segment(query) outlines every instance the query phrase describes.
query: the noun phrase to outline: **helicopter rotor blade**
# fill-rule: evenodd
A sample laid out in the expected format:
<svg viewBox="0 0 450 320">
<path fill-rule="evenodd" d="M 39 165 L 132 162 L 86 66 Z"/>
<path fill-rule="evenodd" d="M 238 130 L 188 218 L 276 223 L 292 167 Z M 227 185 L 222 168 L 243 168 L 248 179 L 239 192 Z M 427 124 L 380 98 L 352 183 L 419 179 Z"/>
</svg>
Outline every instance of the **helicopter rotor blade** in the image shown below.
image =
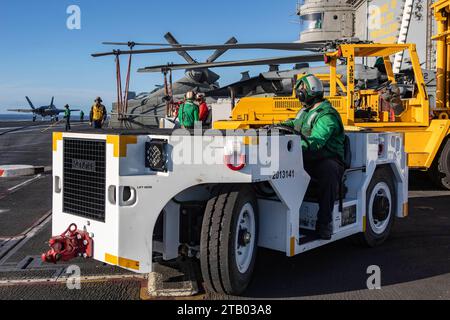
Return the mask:
<svg viewBox="0 0 450 320">
<path fill-rule="evenodd" d="M 175 38 L 170 32 L 167 32 L 164 36 L 164 37 L 169 43 L 172 47 L 177 48 L 181 47 L 181 46 Z M 182 50 L 181 51 L 177 51 L 178 54 L 185 59 L 188 63 L 192 64 L 196 64 L 197 63 L 186 51 Z"/>
<path fill-rule="evenodd" d="M 173 45 L 166 43 L 153 43 L 139 42 L 135 42 L 131 41 L 129 42 L 102 42 L 103 45 L 107 45 L 124 46 L 131 46 L 129 45 L 138 46 L 159 46 L 163 47 L 166 46 L 170 47 Z M 178 44 L 181 46 L 198 46 L 198 44 Z"/>
<path fill-rule="evenodd" d="M 137 50 L 114 50 L 110 52 L 98 53 L 91 54 L 94 57 L 99 57 L 112 55 L 131 54 L 139 54 L 162 53 L 168 52 L 189 51 L 219 50 L 256 49 L 286 50 L 289 51 L 320 51 L 323 47 L 325 43 L 251 43 L 241 44 L 236 44 L 209 45 L 187 46 L 182 46 L 174 48 L 161 48 Z"/>
<path fill-rule="evenodd" d="M 245 60 L 229 61 L 209 63 L 199 63 L 195 65 L 187 64 L 173 64 L 154 66 L 147 67 L 138 69 L 138 72 L 144 73 L 145 72 L 160 72 L 164 70 L 181 70 L 202 69 L 209 68 L 226 67 L 247 66 L 273 64 L 284 64 L 304 62 L 312 62 L 323 61 L 323 54 L 312 54 L 310 55 L 292 56 L 271 58 L 255 59 Z"/>
<path fill-rule="evenodd" d="M 223 55 L 227 50 L 223 49 L 217 49 L 206 61 L 207 63 L 211 63 L 216 61 L 219 57 Z M 235 37 L 231 37 L 225 44 L 235 44 L 238 42 L 236 38 Z"/>
</svg>

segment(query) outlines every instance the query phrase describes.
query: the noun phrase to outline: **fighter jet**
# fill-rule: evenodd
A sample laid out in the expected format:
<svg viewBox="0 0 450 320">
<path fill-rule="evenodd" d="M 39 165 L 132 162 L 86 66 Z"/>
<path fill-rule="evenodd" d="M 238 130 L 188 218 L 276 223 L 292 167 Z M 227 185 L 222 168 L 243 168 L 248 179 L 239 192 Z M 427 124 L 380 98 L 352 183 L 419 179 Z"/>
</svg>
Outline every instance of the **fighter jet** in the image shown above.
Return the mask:
<svg viewBox="0 0 450 320">
<path fill-rule="evenodd" d="M 32 109 L 8 109 L 8 111 L 13 112 L 29 113 L 33 113 L 33 122 L 35 122 L 37 118 L 37 116 L 41 116 L 43 120 L 47 116 L 51 117 L 52 122 L 53 121 L 58 121 L 58 115 L 63 112 L 65 112 L 65 110 L 61 109 L 57 109 L 54 104 L 54 98 L 53 96 L 49 105 L 47 105 L 41 106 L 36 108 L 28 96 L 25 96 L 26 99 L 31 108 Z M 71 109 L 71 111 L 79 111 L 81 110 Z"/>
</svg>

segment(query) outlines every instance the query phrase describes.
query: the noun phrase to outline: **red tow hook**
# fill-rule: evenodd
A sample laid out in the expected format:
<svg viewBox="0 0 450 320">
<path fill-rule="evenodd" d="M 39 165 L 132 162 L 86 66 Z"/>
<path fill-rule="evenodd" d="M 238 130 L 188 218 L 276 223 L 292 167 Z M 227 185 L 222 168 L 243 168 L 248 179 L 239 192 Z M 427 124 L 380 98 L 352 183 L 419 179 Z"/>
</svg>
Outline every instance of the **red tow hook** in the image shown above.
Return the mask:
<svg viewBox="0 0 450 320">
<path fill-rule="evenodd" d="M 57 263 L 59 261 L 68 261 L 74 258 L 81 256 L 85 258 L 89 258 L 93 256 L 93 240 L 89 236 L 87 232 L 78 230 L 76 224 L 72 223 L 61 235 L 50 238 L 49 242 L 50 250 L 46 253 L 44 253 L 40 256 L 43 262 Z"/>
<path fill-rule="evenodd" d="M 225 155 L 224 158 L 224 162 L 227 167 L 233 171 L 239 171 L 241 170 L 245 167 L 246 163 L 246 157 L 243 153 L 242 155 L 239 155 L 239 164 L 235 165 L 232 164 L 231 155 Z"/>
</svg>

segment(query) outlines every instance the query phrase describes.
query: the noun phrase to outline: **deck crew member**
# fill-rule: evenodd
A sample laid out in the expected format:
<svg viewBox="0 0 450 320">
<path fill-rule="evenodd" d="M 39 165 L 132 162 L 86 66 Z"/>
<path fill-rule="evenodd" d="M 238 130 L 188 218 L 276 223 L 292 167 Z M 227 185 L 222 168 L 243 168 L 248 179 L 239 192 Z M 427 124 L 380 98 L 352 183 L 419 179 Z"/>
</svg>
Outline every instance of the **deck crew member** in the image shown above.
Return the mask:
<svg viewBox="0 0 450 320">
<path fill-rule="evenodd" d="M 84 121 L 84 113 L 81 109 L 80 114 L 80 122 L 83 123 Z"/>
<path fill-rule="evenodd" d="M 316 230 L 320 238 L 330 240 L 333 231 L 332 220 L 332 213 L 334 208 L 334 204 L 338 196 L 339 185 L 342 179 L 344 171 L 344 144 L 345 138 L 344 127 L 340 115 L 332 106 L 329 101 L 323 98 L 324 94 L 323 84 L 318 78 L 310 74 L 301 77 L 297 82 L 295 87 L 297 96 L 303 106 L 294 120 L 290 120 L 284 123 L 284 124 L 294 128 L 305 136 L 307 141 L 302 141 L 303 156 L 305 169 L 312 179 L 316 181 L 319 187 L 318 198 L 319 209 L 316 226 Z"/>
<path fill-rule="evenodd" d="M 181 103 L 178 113 L 178 119 L 180 124 L 183 128 L 190 129 L 194 129 L 195 122 L 199 122 L 199 111 L 198 107 L 194 102 L 195 95 L 193 91 L 186 92 L 185 101 L 182 105 Z"/>
<path fill-rule="evenodd" d="M 201 121 L 203 125 L 207 124 L 208 117 L 210 112 L 208 107 L 203 93 L 197 93 L 196 97 L 196 101 L 198 105 L 199 111 L 199 121 Z"/>
<path fill-rule="evenodd" d="M 68 104 L 65 105 L 64 117 L 66 120 L 65 127 L 65 131 L 70 131 L 71 129 L 70 122 L 71 112 L 70 108 Z"/>
<path fill-rule="evenodd" d="M 106 107 L 102 104 L 102 100 L 101 97 L 97 97 L 94 102 L 94 104 L 91 108 L 90 115 L 90 126 L 94 125 L 94 128 L 99 129 L 101 129 L 106 119 L 107 115 Z"/>
</svg>

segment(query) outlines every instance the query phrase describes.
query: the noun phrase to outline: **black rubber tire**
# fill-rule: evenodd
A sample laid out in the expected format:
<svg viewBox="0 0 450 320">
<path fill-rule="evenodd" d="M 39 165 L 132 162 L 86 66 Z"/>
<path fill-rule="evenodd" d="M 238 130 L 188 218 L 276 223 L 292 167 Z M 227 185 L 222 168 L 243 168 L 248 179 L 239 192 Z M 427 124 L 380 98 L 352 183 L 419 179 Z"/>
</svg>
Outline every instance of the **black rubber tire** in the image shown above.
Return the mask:
<svg viewBox="0 0 450 320">
<path fill-rule="evenodd" d="M 448 138 L 444 141 L 442 149 L 441 149 L 428 172 L 429 175 L 434 184 L 440 188 L 450 190 L 450 139 Z"/>
<path fill-rule="evenodd" d="M 256 198 L 253 190 L 249 185 L 229 184 L 226 184 L 216 187 L 212 197 L 208 202 L 206 207 L 202 225 L 200 247 L 200 265 L 206 291 L 222 294 L 237 295 L 242 294 L 248 286 L 251 280 L 255 264 L 258 234 L 258 210 Z M 247 203 L 252 205 L 255 215 L 255 231 L 256 231 L 252 258 L 249 267 L 245 273 L 241 273 L 236 265 L 235 252 L 235 234 L 236 226 L 241 208 Z"/>
<path fill-rule="evenodd" d="M 391 204 L 392 210 L 387 227 L 386 228 L 383 233 L 379 234 L 375 233 L 372 229 L 368 218 L 366 215 L 365 224 L 365 232 L 356 235 L 355 239 L 355 243 L 361 245 L 369 247 L 375 247 L 381 245 L 388 238 L 394 222 L 396 213 L 396 207 L 397 201 L 395 184 L 393 179 L 393 175 L 392 171 L 385 167 L 381 167 L 376 169 L 373 175 L 370 183 L 367 189 L 366 194 L 366 214 L 369 214 L 369 204 L 370 196 L 375 186 L 380 182 L 385 182 L 388 186 L 391 196 Z"/>
</svg>

